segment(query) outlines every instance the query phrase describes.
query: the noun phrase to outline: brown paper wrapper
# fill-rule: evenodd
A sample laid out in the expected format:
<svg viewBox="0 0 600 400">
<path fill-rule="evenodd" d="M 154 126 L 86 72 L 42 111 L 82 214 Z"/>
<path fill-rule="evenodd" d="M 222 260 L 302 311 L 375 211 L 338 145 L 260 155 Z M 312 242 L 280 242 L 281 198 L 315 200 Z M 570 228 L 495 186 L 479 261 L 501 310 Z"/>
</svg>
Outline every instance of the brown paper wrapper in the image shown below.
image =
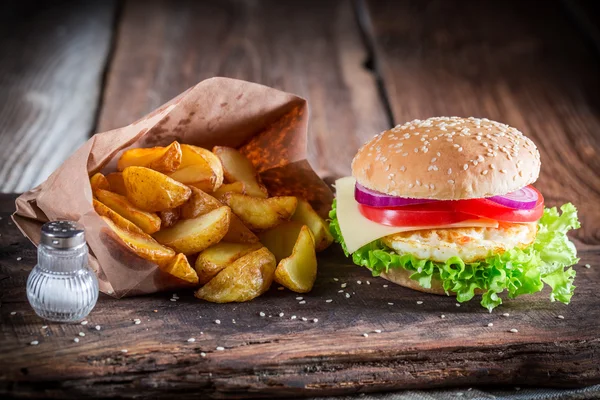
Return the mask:
<svg viewBox="0 0 600 400">
<path fill-rule="evenodd" d="M 333 198 L 331 191 L 312 169 L 306 159 L 307 127 L 309 117 L 307 101 L 294 95 L 249 82 L 224 78 L 213 78 L 201 82 L 141 119 L 125 127 L 94 135 L 40 185 L 17 198 L 13 219 L 21 231 L 35 244 L 39 243 L 41 225 L 50 220 L 68 219 L 80 222 L 85 227 L 86 237 L 90 250 L 90 264 L 97 274 L 102 292 L 117 297 L 144 294 L 190 286 L 158 270 L 157 265 L 141 258 L 129 250 L 110 230 L 93 208 L 89 177 L 99 171 L 108 173 L 116 170 L 116 162 L 123 151 L 131 148 L 169 145 L 174 140 L 211 149 L 215 145 L 236 147 L 247 156 L 256 167 L 271 195 L 295 195 L 307 199 L 320 214 L 325 217 Z"/>
</svg>

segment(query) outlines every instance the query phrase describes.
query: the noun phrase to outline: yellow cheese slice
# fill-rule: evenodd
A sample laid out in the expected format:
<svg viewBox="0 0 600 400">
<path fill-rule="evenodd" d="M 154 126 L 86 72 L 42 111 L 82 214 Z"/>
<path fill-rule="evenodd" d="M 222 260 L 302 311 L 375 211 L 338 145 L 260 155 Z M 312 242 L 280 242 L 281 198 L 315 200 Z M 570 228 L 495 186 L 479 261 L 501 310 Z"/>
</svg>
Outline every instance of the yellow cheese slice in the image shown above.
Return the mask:
<svg viewBox="0 0 600 400">
<path fill-rule="evenodd" d="M 446 225 L 410 227 L 411 226 L 396 227 L 388 226 L 379 224 L 368 219 L 362 215 L 359 209 L 359 205 L 354 198 L 355 180 L 353 177 L 344 177 L 336 181 L 337 216 L 339 223 L 341 232 L 349 252 L 352 253 L 368 243 L 386 236 L 402 232 L 430 229 L 459 228 L 464 227 L 487 227 L 498 228 L 498 222 L 494 220 L 483 219 L 477 220 L 467 221 Z"/>
</svg>

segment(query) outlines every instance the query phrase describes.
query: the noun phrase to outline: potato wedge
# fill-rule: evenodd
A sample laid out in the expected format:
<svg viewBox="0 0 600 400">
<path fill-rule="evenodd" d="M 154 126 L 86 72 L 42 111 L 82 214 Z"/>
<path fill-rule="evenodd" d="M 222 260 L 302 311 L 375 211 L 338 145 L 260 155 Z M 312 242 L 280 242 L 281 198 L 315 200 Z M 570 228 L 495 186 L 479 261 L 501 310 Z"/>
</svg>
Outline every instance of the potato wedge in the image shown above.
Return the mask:
<svg viewBox="0 0 600 400">
<path fill-rule="evenodd" d="M 122 172 L 115 172 L 107 175 L 106 176 L 107 181 L 109 182 L 110 188 L 109 190 L 115 193 L 125 196 L 127 194 L 124 182 Z"/>
<path fill-rule="evenodd" d="M 196 164 L 183 167 L 168 175 L 170 178 L 187 185 L 194 186 L 206 191 L 212 191 L 214 178 L 214 173 L 208 164 L 203 161 L 203 164 Z"/>
<path fill-rule="evenodd" d="M 189 200 L 185 204 L 181 206 L 181 216 L 185 219 L 195 218 L 199 216 L 207 213 L 222 206 L 223 204 L 210 195 L 199 189 L 191 187 L 192 195 Z M 236 215 L 232 213 L 231 215 L 229 229 L 223 240 L 236 243 L 254 243 L 258 242 L 258 237 L 251 232 Z"/>
<path fill-rule="evenodd" d="M 124 196 L 105 190 L 100 189 L 96 191 L 96 196 L 99 201 L 126 219 L 132 222 L 149 235 L 160 230 L 161 220 L 156 214 L 144 211 L 135 206 Z"/>
<path fill-rule="evenodd" d="M 92 190 L 93 193 L 99 189 L 106 190 L 111 190 L 111 187 L 108 180 L 106 178 L 102 173 L 95 173 L 90 179 L 90 183 Z"/>
<path fill-rule="evenodd" d="M 161 229 L 164 229 L 173 226 L 180 218 L 180 208 L 172 208 L 174 209 L 169 209 L 159 212 L 159 214 L 161 221 Z"/>
<path fill-rule="evenodd" d="M 239 181 L 237 182 L 229 183 L 221 185 L 221 187 L 214 191 L 211 195 L 220 200 L 225 193 L 232 192 L 242 194 L 246 194 L 246 186 L 243 182 Z"/>
<path fill-rule="evenodd" d="M 171 227 L 155 233 L 154 237 L 159 243 L 172 248 L 181 253 L 188 255 L 199 252 L 220 241 L 227 232 L 230 223 L 231 211 L 229 207 L 221 207 L 208 213 L 193 219 L 181 220 Z"/>
<path fill-rule="evenodd" d="M 213 173 L 213 177 L 212 182 L 213 186 L 211 191 L 218 189 L 223 184 L 224 176 L 223 166 L 219 158 L 209 150 L 197 146 L 189 145 L 182 145 L 183 160 L 182 161 L 182 167 L 185 167 L 189 165 L 199 164 L 201 159 L 208 164 Z"/>
<path fill-rule="evenodd" d="M 216 303 L 239 302 L 249 301 L 259 296 L 268 290 L 273 280 L 275 268 L 275 258 L 266 248 L 262 248 L 246 255 L 238 259 L 221 271 L 205 285 L 194 294 L 197 298 Z"/>
<path fill-rule="evenodd" d="M 296 197 L 290 196 L 283 196 L 267 198 L 267 199 L 255 197 L 229 192 L 222 196 L 222 202 L 228 205 L 232 210 L 242 221 L 247 226 L 252 230 L 259 231 L 270 229 L 282 222 L 290 219 L 296 209 L 297 203 Z"/>
<path fill-rule="evenodd" d="M 102 203 L 93 198 L 93 205 L 96 212 L 101 216 L 109 218 L 113 223 L 123 229 L 131 231 L 135 233 L 144 233 L 139 227 L 132 222 L 126 219 Z"/>
<path fill-rule="evenodd" d="M 206 284 L 223 269 L 238 259 L 249 253 L 258 250 L 264 246 L 259 243 L 247 244 L 249 243 L 230 243 L 222 241 L 201 252 L 198 256 L 195 263 L 195 270 L 198 276 L 200 284 Z"/>
<path fill-rule="evenodd" d="M 118 161 L 117 169 L 122 172 L 126 167 L 135 166 L 144 167 L 164 173 L 169 173 L 174 171 L 180 166 L 182 159 L 182 152 L 179 142 L 175 141 L 166 147 L 142 148 L 131 149 L 124 152 Z"/>
<path fill-rule="evenodd" d="M 246 194 L 256 197 L 267 198 L 268 194 L 267 189 L 260 182 L 260 178 L 256 170 L 250 161 L 242 154 L 237 150 L 231 147 L 215 146 L 212 151 L 220 160 L 223 166 L 224 177 L 231 183 L 240 181 L 244 183 L 246 187 Z"/>
<path fill-rule="evenodd" d="M 317 252 L 324 250 L 331 245 L 333 241 L 333 237 L 330 233 L 328 223 L 316 213 L 308 201 L 299 198 L 297 207 L 295 212 L 291 219 L 295 221 L 299 221 L 303 224 L 308 226 L 314 236 L 315 242 L 315 247 Z"/>
<path fill-rule="evenodd" d="M 208 150 L 196 146 L 181 144 L 182 154 L 182 162 L 179 169 L 168 175 L 173 179 L 185 184 L 196 187 L 207 192 L 212 192 L 223 184 L 223 169 L 220 160 Z"/>
<path fill-rule="evenodd" d="M 137 255 L 145 259 L 156 263 L 160 265 L 167 265 L 176 255 L 173 250 L 160 244 L 146 233 L 133 232 L 122 228 L 116 224 L 109 218 L 102 216 L 103 220 L 107 223 L 112 230 L 125 244 L 129 248 Z"/>
<path fill-rule="evenodd" d="M 127 198 L 136 206 L 147 211 L 161 211 L 174 208 L 184 203 L 190 198 L 191 194 L 190 188 L 176 181 L 161 173 L 148 168 L 133 166 L 125 168 L 123 172 L 123 177 L 127 193 Z"/>
<path fill-rule="evenodd" d="M 301 229 L 291 255 L 283 259 L 279 262 L 275 272 L 275 281 L 293 291 L 299 293 L 304 293 L 309 292 L 312 288 L 316 279 L 317 271 L 317 261 L 313 236 L 308 227 L 305 224 Z"/>
<path fill-rule="evenodd" d="M 260 232 L 258 235 L 260 242 L 273 253 L 278 263 L 283 259 L 291 255 L 295 244 L 302 228 L 304 226 L 301 222 L 295 221 L 286 221 L 266 231 Z"/>
<path fill-rule="evenodd" d="M 187 258 L 183 253 L 179 253 L 168 263 L 162 267 L 158 266 L 162 269 L 161 270 L 169 274 L 187 282 L 194 284 L 198 284 L 198 276 L 196 272 L 190 265 Z"/>
<path fill-rule="evenodd" d="M 194 187 L 190 187 L 191 191 L 191 195 L 188 201 L 181 206 L 181 217 L 185 219 L 190 219 L 207 213 L 222 206 L 222 203 L 202 190 Z"/>
</svg>

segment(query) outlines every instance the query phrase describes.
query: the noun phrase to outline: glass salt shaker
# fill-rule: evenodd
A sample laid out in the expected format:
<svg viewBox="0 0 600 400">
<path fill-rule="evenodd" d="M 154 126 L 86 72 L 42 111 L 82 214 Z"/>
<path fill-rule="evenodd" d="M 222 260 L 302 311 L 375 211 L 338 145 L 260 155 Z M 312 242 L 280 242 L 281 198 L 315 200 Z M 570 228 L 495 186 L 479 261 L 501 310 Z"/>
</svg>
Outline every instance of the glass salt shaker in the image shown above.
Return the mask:
<svg viewBox="0 0 600 400">
<path fill-rule="evenodd" d="M 60 322 L 78 322 L 87 316 L 96 304 L 98 297 L 99 285 L 95 274 L 88 264 L 88 250 L 85 239 L 84 230 L 80 224 L 70 221 L 51 221 L 42 226 L 40 242 L 38 248 L 38 262 L 29 275 L 27 283 L 27 293 L 28 301 L 38 316 L 48 320 Z"/>
</svg>

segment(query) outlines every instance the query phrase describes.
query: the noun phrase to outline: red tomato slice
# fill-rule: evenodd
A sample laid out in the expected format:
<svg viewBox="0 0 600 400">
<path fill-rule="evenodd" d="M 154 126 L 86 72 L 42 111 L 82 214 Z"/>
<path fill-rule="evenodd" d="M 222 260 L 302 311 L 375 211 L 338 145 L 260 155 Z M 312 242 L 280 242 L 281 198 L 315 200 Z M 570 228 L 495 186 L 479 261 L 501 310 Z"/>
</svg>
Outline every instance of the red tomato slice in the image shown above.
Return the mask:
<svg viewBox="0 0 600 400">
<path fill-rule="evenodd" d="M 433 226 L 446 225 L 472 219 L 480 219 L 465 213 L 452 211 L 420 210 L 410 211 L 398 209 L 373 207 L 359 204 L 359 208 L 362 214 L 368 219 L 383 225 L 392 226 Z"/>
</svg>

